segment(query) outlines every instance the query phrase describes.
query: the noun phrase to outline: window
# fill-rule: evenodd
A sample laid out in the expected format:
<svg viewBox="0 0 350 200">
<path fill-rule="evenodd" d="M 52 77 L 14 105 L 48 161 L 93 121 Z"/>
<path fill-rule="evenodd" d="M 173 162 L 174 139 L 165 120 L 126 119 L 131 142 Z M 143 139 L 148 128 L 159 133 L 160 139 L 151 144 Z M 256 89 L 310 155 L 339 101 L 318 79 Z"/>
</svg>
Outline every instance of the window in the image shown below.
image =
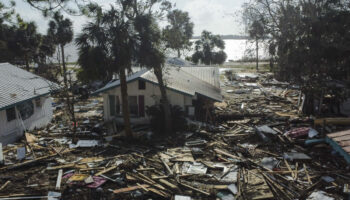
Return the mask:
<svg viewBox="0 0 350 200">
<path fill-rule="evenodd" d="M 138 80 L 138 84 L 139 90 L 145 90 L 146 88 L 146 82 L 142 80 Z"/>
<path fill-rule="evenodd" d="M 26 102 L 25 102 L 17 106 L 18 111 L 19 109 L 20 117 L 23 119 L 21 120 L 25 120 L 31 117 L 34 113 L 34 105 L 32 101 L 28 101 Z"/>
<path fill-rule="evenodd" d="M 109 100 L 110 112 L 110 116 L 115 116 L 116 114 L 116 107 L 115 96 L 113 95 L 109 95 Z"/>
<path fill-rule="evenodd" d="M 40 108 L 42 106 L 41 103 L 41 98 L 37 98 L 36 100 L 35 98 L 35 104 L 36 108 Z"/>
<path fill-rule="evenodd" d="M 140 117 L 144 117 L 145 115 L 145 107 L 144 109 L 145 105 L 145 100 L 144 95 L 139 95 L 138 104 L 139 115 Z"/>
<path fill-rule="evenodd" d="M 116 113 L 117 115 L 120 114 L 120 109 L 121 111 L 120 107 L 120 103 L 119 96 L 116 96 Z"/>
<path fill-rule="evenodd" d="M 9 122 L 16 119 L 16 114 L 15 107 L 11 107 L 13 108 L 6 109 L 7 122 L 8 121 Z"/>
<path fill-rule="evenodd" d="M 131 115 L 135 116 L 136 115 L 137 117 L 138 113 L 138 107 L 137 100 L 137 96 L 129 96 L 128 99 L 129 107 L 129 111 Z"/>
</svg>

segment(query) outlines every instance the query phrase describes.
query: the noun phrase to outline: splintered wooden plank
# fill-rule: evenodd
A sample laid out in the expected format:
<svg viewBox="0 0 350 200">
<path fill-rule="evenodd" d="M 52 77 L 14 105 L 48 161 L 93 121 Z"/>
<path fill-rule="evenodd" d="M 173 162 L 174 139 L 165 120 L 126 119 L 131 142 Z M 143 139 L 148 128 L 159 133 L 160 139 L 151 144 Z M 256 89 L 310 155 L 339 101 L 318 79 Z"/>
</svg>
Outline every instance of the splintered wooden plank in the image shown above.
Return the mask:
<svg viewBox="0 0 350 200">
<path fill-rule="evenodd" d="M 247 174 L 247 179 L 245 188 L 244 192 L 247 199 L 252 199 L 256 200 L 261 199 L 272 199 L 275 197 L 274 196 L 264 178 L 263 175 L 256 175 L 260 173 L 259 172 L 258 170 L 249 170 Z"/>
<path fill-rule="evenodd" d="M 111 167 L 106 169 L 95 174 L 95 176 L 98 176 L 106 173 L 115 169 L 116 167 L 117 169 L 117 166 L 113 166 Z"/>
<path fill-rule="evenodd" d="M 332 138 L 333 140 L 338 142 L 339 141 L 345 141 L 350 140 L 350 135 L 345 135 L 343 136 Z"/>
<path fill-rule="evenodd" d="M 4 189 L 4 187 L 5 189 L 7 185 L 11 183 L 11 181 L 9 179 L 5 184 L 0 187 L 0 191 Z"/>
<path fill-rule="evenodd" d="M 175 185 L 171 183 L 164 179 L 159 179 L 159 182 L 171 188 L 171 189 L 178 190 L 180 189 Z"/>
<path fill-rule="evenodd" d="M 335 132 L 337 133 L 333 133 L 326 135 L 330 138 L 341 137 L 341 136 L 350 135 L 350 130 L 344 130 L 346 131 Z"/>
<path fill-rule="evenodd" d="M 112 192 L 115 194 L 121 193 L 125 192 L 128 192 L 139 189 L 151 187 L 149 185 L 143 184 L 144 185 L 132 186 L 130 187 L 117 189 Z"/>
<path fill-rule="evenodd" d="M 181 185 L 185 187 L 193 190 L 208 196 L 210 196 L 210 193 L 207 192 L 199 189 L 191 186 L 184 183 L 178 183 Z"/>
<path fill-rule="evenodd" d="M 350 123 L 350 118 L 322 118 L 320 119 L 315 119 L 314 121 L 314 125 L 333 124 L 336 125 L 349 125 Z"/>
<path fill-rule="evenodd" d="M 340 146 L 345 147 L 346 147 L 350 146 L 350 141 L 341 141 L 339 142 L 338 142 Z"/>
<path fill-rule="evenodd" d="M 350 147 L 344 147 L 343 150 L 348 153 L 350 153 Z"/>
</svg>

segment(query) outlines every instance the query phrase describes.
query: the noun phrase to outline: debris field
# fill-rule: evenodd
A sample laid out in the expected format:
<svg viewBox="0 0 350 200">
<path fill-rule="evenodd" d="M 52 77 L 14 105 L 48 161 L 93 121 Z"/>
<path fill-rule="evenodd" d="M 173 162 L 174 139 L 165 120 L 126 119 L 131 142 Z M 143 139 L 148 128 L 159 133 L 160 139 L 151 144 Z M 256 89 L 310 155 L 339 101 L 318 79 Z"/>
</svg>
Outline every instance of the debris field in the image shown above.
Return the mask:
<svg viewBox="0 0 350 200">
<path fill-rule="evenodd" d="M 215 122 L 205 123 L 189 120 L 188 131 L 169 136 L 165 135 L 160 136 L 152 134 L 147 127 L 134 127 L 135 137 L 132 141 L 126 140 L 119 135 L 110 134 L 105 127 L 102 114 L 102 102 L 100 98 L 92 98 L 86 101 L 78 102 L 75 108 L 78 120 L 78 130 L 76 135 L 71 135 L 71 124 L 63 119 L 65 114 L 57 105 L 54 120 L 47 128 L 26 133 L 22 140 L 15 144 L 3 146 L 0 153 L 0 198 L 7 199 L 82 199 L 173 199 L 177 200 L 200 199 L 328 199 L 348 199 L 350 178 L 349 166 L 344 157 L 325 141 L 326 135 L 347 129 L 350 124 L 347 119 L 342 123 L 324 121 L 318 124 L 314 118 L 300 114 L 302 102 L 301 95 L 297 88 L 274 80 L 269 73 L 252 74 L 248 73 L 227 73 L 222 79 L 222 92 L 225 101 L 215 104 Z"/>
</svg>

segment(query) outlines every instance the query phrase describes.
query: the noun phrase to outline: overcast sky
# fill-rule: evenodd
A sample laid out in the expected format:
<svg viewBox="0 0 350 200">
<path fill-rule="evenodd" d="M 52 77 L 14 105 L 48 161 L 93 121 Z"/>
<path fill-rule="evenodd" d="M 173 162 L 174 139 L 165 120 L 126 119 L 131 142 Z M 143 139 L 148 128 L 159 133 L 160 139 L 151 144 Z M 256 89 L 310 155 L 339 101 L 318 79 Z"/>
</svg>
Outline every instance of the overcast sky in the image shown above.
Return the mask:
<svg viewBox="0 0 350 200">
<path fill-rule="evenodd" d="M 241 9 L 241 5 L 247 0 L 170 0 L 171 2 L 176 3 L 176 8 L 189 12 L 191 19 L 195 25 L 194 30 L 194 35 L 199 35 L 203 30 L 207 30 L 212 32 L 216 34 L 222 34 L 227 35 L 229 34 L 242 35 L 242 28 L 239 24 L 239 16 L 237 16 L 237 12 Z M 43 17 L 40 11 L 30 7 L 24 0 L 16 0 L 16 11 L 27 21 L 35 21 L 41 33 L 46 33 L 47 28 L 48 20 Z M 74 30 L 75 34 L 80 32 L 81 27 L 87 22 L 87 19 L 83 17 L 74 17 L 70 16 L 73 22 Z M 114 2 L 113 0 L 98 0 L 104 4 L 102 5 L 107 5 Z"/>
</svg>

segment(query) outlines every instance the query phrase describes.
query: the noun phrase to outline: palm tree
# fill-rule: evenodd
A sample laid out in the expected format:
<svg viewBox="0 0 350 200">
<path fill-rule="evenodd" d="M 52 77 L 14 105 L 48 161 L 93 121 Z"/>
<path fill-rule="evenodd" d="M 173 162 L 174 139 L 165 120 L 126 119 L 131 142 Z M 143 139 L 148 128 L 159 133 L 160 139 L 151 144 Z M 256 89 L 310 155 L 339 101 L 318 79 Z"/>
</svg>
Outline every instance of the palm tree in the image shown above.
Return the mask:
<svg viewBox="0 0 350 200">
<path fill-rule="evenodd" d="M 152 5 L 163 1 L 154 1 L 150 4 L 139 1 L 117 0 L 117 8 L 111 6 L 110 10 L 103 13 L 101 8 L 95 7 L 94 10 L 95 15 L 94 20 L 83 28 L 83 33 L 77 38 L 76 42 L 80 50 L 80 55 L 86 54 L 91 49 L 95 50 L 99 49 L 104 57 L 106 64 L 111 71 L 119 74 L 120 80 L 122 100 L 122 109 L 126 134 L 128 138 L 132 138 L 132 132 L 130 126 L 128 99 L 126 77 L 126 71 L 131 69 L 132 63 L 136 63 L 148 68 L 153 68 L 159 83 L 162 96 L 162 103 L 165 113 L 167 131 L 171 132 L 170 104 L 167 98 L 165 86 L 163 81 L 162 68 L 164 66 L 165 58 L 164 53 L 160 50 L 161 42 L 161 33 L 157 23 L 154 21 L 154 15 L 151 11 Z"/>
<path fill-rule="evenodd" d="M 66 87 L 68 86 L 67 71 L 65 59 L 65 53 L 64 48 L 66 44 L 70 43 L 73 39 L 73 32 L 72 23 L 68 18 L 64 19 L 63 14 L 62 16 L 59 12 L 55 12 L 53 18 L 54 19 L 49 22 L 49 27 L 47 35 L 52 38 L 55 44 L 59 46 L 61 53 L 61 58 L 63 70 L 63 73 L 64 83 Z"/>
<path fill-rule="evenodd" d="M 153 68 L 154 73 L 157 79 L 161 94 L 161 102 L 164 112 L 165 125 L 165 129 L 166 133 L 172 133 L 172 124 L 170 104 L 168 99 L 166 90 L 166 86 L 163 79 L 163 72 L 165 60 L 165 54 L 162 47 L 161 32 L 157 23 L 156 22 L 154 17 L 150 14 L 145 14 L 137 17 L 135 21 L 135 28 L 138 32 L 140 43 L 138 50 L 138 61 L 140 65 L 149 68 Z"/>
<path fill-rule="evenodd" d="M 121 12 L 112 6 L 110 10 L 106 12 L 102 12 L 100 8 L 96 10 L 97 13 L 92 22 L 85 25 L 82 30 L 82 34 L 80 34 L 76 40 L 76 43 L 79 47 L 79 54 L 82 56 L 92 49 L 96 51 L 100 51 L 99 56 L 103 56 L 104 63 L 111 72 L 118 73 L 120 78 L 122 102 L 122 111 L 123 115 L 125 132 L 128 139 L 133 138 L 130 122 L 126 77 L 126 71 L 131 69 L 131 66 L 134 54 L 134 48 L 135 46 L 133 34 L 130 29 L 131 25 L 130 21 L 125 16 L 123 12 Z M 82 66 L 83 70 L 84 66 Z"/>
<path fill-rule="evenodd" d="M 53 18 L 54 19 L 49 22 L 49 27 L 48 31 L 47 36 L 49 40 L 53 41 L 53 43 L 59 46 L 59 48 L 61 55 L 61 61 L 62 65 L 63 73 L 64 86 L 63 97 L 66 101 L 66 104 L 67 110 L 74 125 L 73 126 L 73 132 L 75 135 L 76 129 L 76 120 L 74 110 L 74 96 L 70 96 L 67 69 L 65 59 L 65 53 L 64 48 L 66 44 L 70 43 L 73 39 L 73 32 L 72 23 L 68 18 L 64 18 L 59 12 L 55 12 Z"/>
</svg>

